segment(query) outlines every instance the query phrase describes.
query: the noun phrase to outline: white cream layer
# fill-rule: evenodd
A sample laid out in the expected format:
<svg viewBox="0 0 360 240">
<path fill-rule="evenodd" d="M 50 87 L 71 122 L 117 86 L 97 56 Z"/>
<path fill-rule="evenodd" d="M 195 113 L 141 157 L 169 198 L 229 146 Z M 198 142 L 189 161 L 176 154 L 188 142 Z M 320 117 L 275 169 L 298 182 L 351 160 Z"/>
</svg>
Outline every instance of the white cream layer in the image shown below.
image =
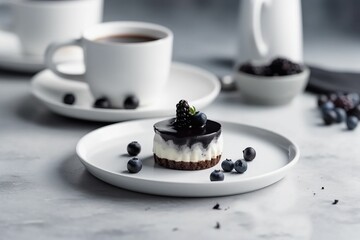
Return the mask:
<svg viewBox="0 0 360 240">
<path fill-rule="evenodd" d="M 188 162 L 197 162 L 211 159 L 216 157 L 222 154 L 223 146 L 223 139 L 221 133 L 218 138 L 214 138 L 210 143 L 206 149 L 203 147 L 202 143 L 193 144 L 190 149 L 187 145 L 181 146 L 175 145 L 172 140 L 166 142 L 160 135 L 156 133 L 154 137 L 153 146 L 153 152 L 160 158 L 172 160 L 179 162 L 181 161 Z"/>
</svg>

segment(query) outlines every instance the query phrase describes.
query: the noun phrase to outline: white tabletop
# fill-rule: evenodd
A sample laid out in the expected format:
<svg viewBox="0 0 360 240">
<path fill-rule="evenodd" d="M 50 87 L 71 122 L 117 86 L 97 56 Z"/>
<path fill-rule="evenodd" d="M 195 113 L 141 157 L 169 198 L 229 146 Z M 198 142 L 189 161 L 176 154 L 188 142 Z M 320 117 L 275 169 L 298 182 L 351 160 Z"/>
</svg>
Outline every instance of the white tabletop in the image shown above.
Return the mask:
<svg viewBox="0 0 360 240">
<path fill-rule="evenodd" d="M 345 130 L 344 124 L 324 127 L 317 110 L 315 96 L 307 93 L 296 98 L 291 104 L 272 108 L 247 105 L 242 103 L 237 92 L 222 92 L 213 104 L 204 110 L 210 118 L 229 120 L 270 129 L 291 138 L 301 147 L 301 157 L 299 163 L 285 179 L 265 189 L 245 194 L 219 198 L 205 198 L 195 199 L 159 197 L 131 192 L 110 186 L 93 177 L 75 157 L 75 145 L 83 135 L 106 124 L 75 120 L 53 114 L 31 96 L 29 90 L 30 76 L 0 71 L 0 239 L 182 239 L 187 238 L 196 239 L 357 239 L 360 232 L 360 176 L 360 151 L 356 144 L 360 138 L 360 129 L 350 132 Z M 178 39 L 175 45 L 175 59 L 207 68 L 219 75 L 228 73 L 232 67 L 229 63 L 234 49 L 233 35 L 224 42 L 214 40 L 202 41 L 200 36 L 210 36 L 215 29 L 208 27 L 200 34 L 184 36 L 185 31 L 181 24 L 171 23 Z M 305 58 L 307 62 L 342 69 L 360 69 L 360 47 L 356 39 L 329 32 L 317 38 L 305 38 Z M 221 210 L 211 209 L 218 202 Z M 339 200 L 337 205 L 332 204 L 335 199 Z M 220 229 L 215 228 L 218 221 Z"/>
</svg>

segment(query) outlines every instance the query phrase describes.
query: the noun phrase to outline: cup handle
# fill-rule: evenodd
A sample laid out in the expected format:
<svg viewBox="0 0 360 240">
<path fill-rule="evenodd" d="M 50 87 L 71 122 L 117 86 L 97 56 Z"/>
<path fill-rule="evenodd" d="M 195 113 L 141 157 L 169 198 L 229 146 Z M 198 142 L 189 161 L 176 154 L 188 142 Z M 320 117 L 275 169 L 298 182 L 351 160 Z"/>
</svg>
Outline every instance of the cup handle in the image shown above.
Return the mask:
<svg viewBox="0 0 360 240">
<path fill-rule="evenodd" d="M 262 10 L 264 5 L 268 4 L 268 0 L 251 0 L 252 5 L 252 8 L 250 12 L 251 14 L 250 20 L 251 22 L 250 27 L 251 25 L 251 30 L 250 32 L 254 41 L 255 45 L 255 47 L 260 57 L 263 57 L 267 55 L 269 50 L 268 46 L 265 41 L 263 37 L 263 35 L 261 31 L 261 20 Z"/>
<path fill-rule="evenodd" d="M 58 64 L 54 62 L 53 58 L 56 52 L 60 49 L 64 47 L 71 46 L 77 46 L 82 47 L 82 40 L 80 39 L 71 39 L 73 40 L 69 40 L 62 42 L 56 42 L 49 45 L 46 50 L 45 55 L 45 63 L 47 67 L 48 68 L 56 75 L 62 78 L 63 78 L 76 81 L 81 81 L 81 82 L 85 81 L 85 72 L 81 74 L 71 74 L 62 72 L 58 70 Z"/>
</svg>

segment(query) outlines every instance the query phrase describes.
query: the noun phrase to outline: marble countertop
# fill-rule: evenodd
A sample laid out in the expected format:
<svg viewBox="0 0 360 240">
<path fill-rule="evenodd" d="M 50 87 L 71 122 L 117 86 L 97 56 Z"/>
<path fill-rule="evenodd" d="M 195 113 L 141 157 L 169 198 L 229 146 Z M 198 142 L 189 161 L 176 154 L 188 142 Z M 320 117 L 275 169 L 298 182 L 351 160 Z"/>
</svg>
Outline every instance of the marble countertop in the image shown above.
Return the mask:
<svg viewBox="0 0 360 240">
<path fill-rule="evenodd" d="M 205 109 L 209 117 L 246 123 L 273 130 L 292 139 L 301 147 L 301 159 L 289 175 L 279 182 L 261 190 L 239 195 L 217 198 L 172 198 L 147 195 L 123 190 L 109 185 L 93 177 L 75 157 L 75 145 L 83 135 L 106 124 L 69 119 L 52 113 L 30 95 L 29 82 L 31 76 L 0 70 L 0 239 L 182 239 L 186 238 L 207 239 L 357 239 L 360 234 L 360 170 L 359 149 L 356 145 L 360 138 L 360 130 L 346 131 L 344 125 L 324 126 L 317 110 L 315 96 L 307 93 L 301 95 L 288 105 L 275 107 L 265 107 L 246 105 L 241 101 L 237 92 L 222 92 L 212 105 Z M 220 75 L 230 73 L 232 55 L 235 44 L 222 41 L 218 37 L 204 43 L 200 39 L 211 34 L 210 29 L 184 37 L 187 30 L 180 25 L 169 22 L 179 37 L 175 45 L 174 59 L 203 67 Z M 360 49 L 357 39 L 329 32 L 316 38 L 305 38 L 305 62 L 341 69 L 360 69 Z M 220 210 L 212 210 L 215 203 L 220 203 Z M 191 42 L 194 51 L 184 51 Z M 332 204 L 335 199 L 340 200 L 336 205 Z M 215 228 L 218 222 L 221 228 Z"/>
</svg>

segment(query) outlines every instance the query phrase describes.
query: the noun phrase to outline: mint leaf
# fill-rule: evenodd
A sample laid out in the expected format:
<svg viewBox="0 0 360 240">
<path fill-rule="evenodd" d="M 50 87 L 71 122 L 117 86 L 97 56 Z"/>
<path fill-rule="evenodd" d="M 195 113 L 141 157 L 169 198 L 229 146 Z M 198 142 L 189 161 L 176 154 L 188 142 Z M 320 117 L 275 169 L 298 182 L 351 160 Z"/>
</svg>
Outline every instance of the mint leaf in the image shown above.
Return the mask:
<svg viewBox="0 0 360 240">
<path fill-rule="evenodd" d="M 191 115 L 195 115 L 196 111 L 196 108 L 193 106 L 191 106 L 189 110 Z"/>
</svg>

